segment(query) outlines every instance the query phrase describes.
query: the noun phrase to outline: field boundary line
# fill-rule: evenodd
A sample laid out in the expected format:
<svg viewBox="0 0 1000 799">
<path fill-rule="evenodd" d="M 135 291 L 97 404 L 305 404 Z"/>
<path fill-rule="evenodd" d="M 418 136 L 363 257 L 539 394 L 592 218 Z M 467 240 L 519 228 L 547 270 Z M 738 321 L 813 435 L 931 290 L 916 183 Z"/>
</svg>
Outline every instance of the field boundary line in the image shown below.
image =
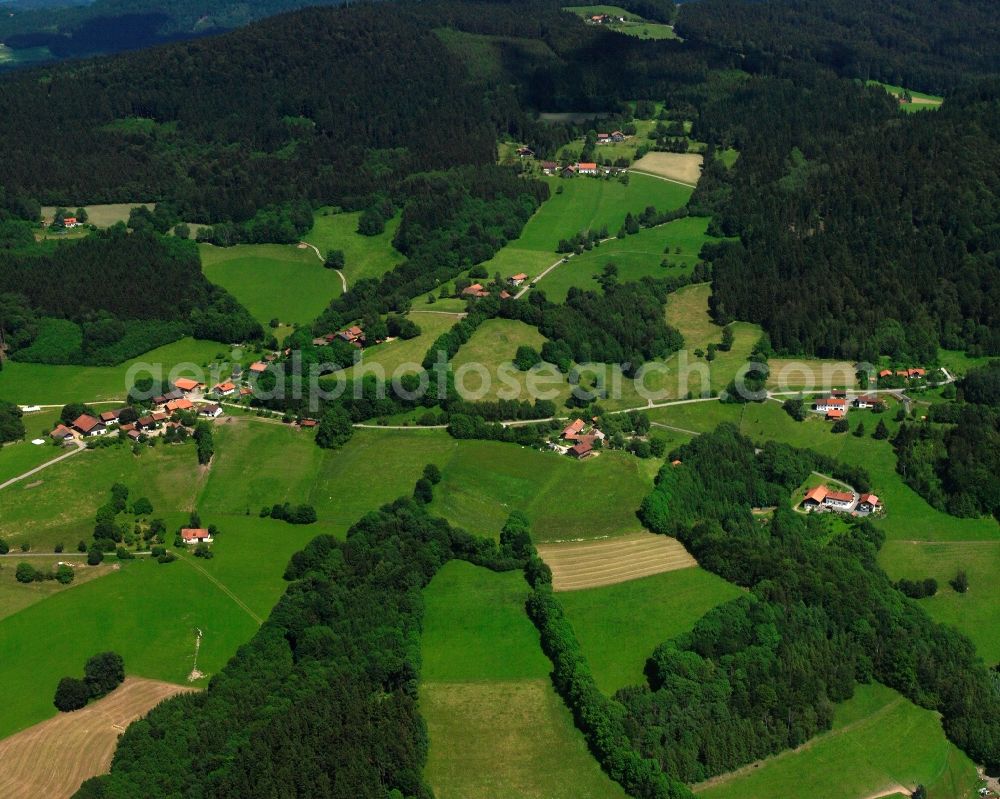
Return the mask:
<svg viewBox="0 0 1000 799">
<path fill-rule="evenodd" d="M 180 555 L 179 559 L 187 563 L 202 574 L 228 596 L 243 610 L 253 619 L 259 624 L 263 624 L 263 619 L 259 616 L 241 599 L 230 589 L 213 575 L 201 566 L 185 555 Z"/>
<path fill-rule="evenodd" d="M 325 265 L 325 260 L 316 246 L 310 243 L 304 241 L 300 241 L 300 244 L 304 245 L 315 253 L 321 262 Z M 348 289 L 348 285 L 344 273 L 339 269 L 335 269 L 340 278 L 342 285 L 342 293 L 347 293 Z"/>
</svg>

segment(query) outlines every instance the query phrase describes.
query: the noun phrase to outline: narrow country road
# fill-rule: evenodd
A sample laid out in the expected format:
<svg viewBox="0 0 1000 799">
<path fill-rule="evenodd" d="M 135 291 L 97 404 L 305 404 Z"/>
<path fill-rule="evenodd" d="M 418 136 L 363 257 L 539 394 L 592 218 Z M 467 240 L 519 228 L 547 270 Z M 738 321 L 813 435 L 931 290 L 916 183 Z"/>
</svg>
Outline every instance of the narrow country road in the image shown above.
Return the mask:
<svg viewBox="0 0 1000 799">
<path fill-rule="evenodd" d="M 300 244 L 311 249 L 321 261 L 321 262 L 325 264 L 325 260 L 317 247 L 307 242 L 301 241 Z M 341 270 L 335 269 L 341 280 L 343 293 L 348 292 L 348 285 L 345 276 Z"/>
<path fill-rule="evenodd" d="M 81 452 L 87 448 L 81 443 L 76 443 L 73 449 L 51 460 L 20 475 L 10 479 L 0 484 L 0 491 L 16 483 L 32 476 L 40 472 L 53 464 L 60 462 Z"/>
</svg>

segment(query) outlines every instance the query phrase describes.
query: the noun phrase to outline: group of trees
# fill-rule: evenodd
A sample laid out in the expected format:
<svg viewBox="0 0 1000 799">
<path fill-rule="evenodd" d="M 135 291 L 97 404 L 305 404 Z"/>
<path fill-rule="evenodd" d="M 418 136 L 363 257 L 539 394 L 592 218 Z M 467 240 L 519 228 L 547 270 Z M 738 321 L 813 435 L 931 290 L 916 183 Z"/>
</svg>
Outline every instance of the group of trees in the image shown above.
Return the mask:
<svg viewBox="0 0 1000 799">
<path fill-rule="evenodd" d="M 649 685 L 625 689 L 616 696 L 627 708 L 627 729 L 640 751 L 657 759 L 667 773 L 691 783 L 800 743 L 831 724 L 833 703 L 850 697 L 856 681 L 880 680 L 921 705 L 941 711 L 946 735 L 977 762 L 1000 765 L 1000 701 L 971 643 L 959 632 L 931 621 L 921 608 L 898 593 L 875 561 L 884 536 L 866 521 L 828 541 L 822 520 L 793 513 L 789 506 L 789 494 L 816 465 L 816 454 L 769 442 L 761 453 L 731 425 L 721 425 L 714 433 L 701 436 L 673 453 L 684 465 L 662 469 L 655 490 L 643 503 L 641 515 L 651 530 L 677 535 L 704 567 L 750 590 L 748 595 L 711 611 L 692 631 L 658 647 L 648 668 Z M 766 525 L 752 517 L 751 506 L 776 505 L 775 515 Z"/>
<path fill-rule="evenodd" d="M 197 250 L 192 243 L 150 232 L 129 233 L 122 224 L 77 241 L 66 242 L 54 248 L 36 247 L 0 252 L 0 323 L 13 360 L 94 365 L 112 365 L 189 334 L 226 343 L 262 338 L 262 328 L 236 300 L 203 276 Z"/>
<path fill-rule="evenodd" d="M 64 563 L 59 565 L 53 570 L 37 569 L 29 562 L 19 562 L 16 568 L 15 577 L 18 582 L 23 583 L 41 582 L 50 580 L 54 580 L 63 585 L 67 585 L 73 582 L 75 575 L 73 568 L 69 565 Z"/>
<path fill-rule="evenodd" d="M 311 524 L 317 522 L 317 514 L 315 508 L 311 505 L 307 504 L 293 505 L 287 502 L 263 507 L 260 512 L 260 516 L 285 521 L 290 524 Z"/>
<path fill-rule="evenodd" d="M 927 412 L 925 421 L 902 424 L 892 441 L 897 457 L 897 469 L 907 483 L 935 507 L 958 516 L 969 517 L 1000 514 L 1000 403 L 1000 362 L 995 361 L 970 371 L 958 384 L 957 401 L 932 405 Z"/>
<path fill-rule="evenodd" d="M 23 421 L 23 414 L 19 406 L 5 400 L 0 400 L 0 447 L 4 443 L 21 440 L 25 435 L 25 429 Z"/>
<path fill-rule="evenodd" d="M 59 711 L 68 712 L 83 708 L 90 700 L 101 698 L 115 689 L 125 680 L 124 662 L 121 656 L 111 651 L 97 654 L 88 659 L 84 668 L 84 678 L 65 677 L 60 680 L 55 694 L 54 703 Z"/>
</svg>

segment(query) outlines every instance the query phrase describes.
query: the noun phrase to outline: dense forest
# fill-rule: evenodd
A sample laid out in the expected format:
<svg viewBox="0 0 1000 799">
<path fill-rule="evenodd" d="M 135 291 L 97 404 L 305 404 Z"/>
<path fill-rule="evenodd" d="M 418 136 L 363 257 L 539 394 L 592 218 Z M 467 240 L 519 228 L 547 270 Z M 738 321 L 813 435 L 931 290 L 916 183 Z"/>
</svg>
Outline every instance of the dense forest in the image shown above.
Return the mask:
<svg viewBox="0 0 1000 799">
<path fill-rule="evenodd" d="M 300 199 L 335 204 L 360 203 L 377 189 L 391 188 L 412 172 L 460 164 L 493 162 L 496 137 L 489 110 L 460 61 L 441 46 L 428 21 L 398 8 L 389 13 L 368 5 L 349 9 L 312 9 L 260 22 L 223 36 L 107 58 L 15 73 L 4 77 L 0 97 L 0 136 L 5 144 L 0 181 L 11 193 L 71 206 L 118 201 L 171 199 L 187 221 L 213 222 L 250 220 L 258 209 Z"/>
<path fill-rule="evenodd" d="M 878 80 L 925 91 L 942 92 L 956 88 L 973 76 L 1000 72 L 1000 26 L 992 0 L 959 0 L 945 4 L 927 0 L 887 0 L 875 4 L 867 0 L 763 0 L 754 3 L 739 0 L 703 0 L 682 4 L 676 28 L 682 37 L 711 42 L 743 54 L 748 61 L 791 60 L 820 63 L 846 77 Z"/>
<path fill-rule="evenodd" d="M 228 343 L 262 338 L 261 326 L 228 292 L 208 282 L 202 273 L 197 250 L 194 243 L 149 232 L 129 232 L 121 225 L 79 240 L 50 245 L 35 245 L 29 232 L 29 245 L 6 250 L 0 245 L 0 327 L 10 356 L 16 360 L 95 365 L 113 365 L 188 334 Z"/>
<path fill-rule="evenodd" d="M 817 465 L 815 453 L 768 442 L 760 452 L 731 425 L 721 425 L 714 433 L 698 437 L 670 455 L 682 464 L 664 467 L 640 514 L 652 530 L 677 535 L 703 567 L 751 590 L 748 596 L 712 610 L 692 631 L 658 647 L 647 667 L 648 686 L 623 689 L 617 696 L 627 709 L 626 725 L 636 746 L 646 755 L 657 759 L 668 774 L 691 783 L 800 743 L 831 725 L 833 704 L 851 696 L 856 681 L 880 680 L 919 704 L 942 712 L 945 734 L 977 762 L 1000 767 L 1000 701 L 970 641 L 952 628 L 932 622 L 920 606 L 900 594 L 875 562 L 884 535 L 865 521 L 829 540 L 825 519 L 792 513 L 788 496 Z M 779 508 L 770 522 L 754 519 L 750 507 L 772 504 Z"/>
<path fill-rule="evenodd" d="M 958 516 L 971 517 L 990 515 L 1000 518 L 1000 361 L 972 371 L 959 383 L 959 402 L 931 405 L 925 421 L 902 424 L 892 442 L 897 455 L 897 469 L 905 481 L 935 507 Z"/>
<path fill-rule="evenodd" d="M 880 353 L 920 363 L 934 361 L 938 346 L 977 353 L 1000 353 L 998 213 L 1000 209 L 1000 182 L 993 165 L 1000 154 L 1000 84 L 990 83 L 958 92 L 934 113 L 902 115 L 886 93 L 792 66 L 782 76 L 747 80 L 737 93 L 706 103 L 696 124 L 696 135 L 739 147 L 742 158 L 731 173 L 713 164 L 699 187 L 694 203 L 715 212 L 715 225 L 742 240 L 713 250 L 713 310 L 719 322 L 740 319 L 762 323 L 777 352 L 852 358 L 874 362 Z"/>
</svg>

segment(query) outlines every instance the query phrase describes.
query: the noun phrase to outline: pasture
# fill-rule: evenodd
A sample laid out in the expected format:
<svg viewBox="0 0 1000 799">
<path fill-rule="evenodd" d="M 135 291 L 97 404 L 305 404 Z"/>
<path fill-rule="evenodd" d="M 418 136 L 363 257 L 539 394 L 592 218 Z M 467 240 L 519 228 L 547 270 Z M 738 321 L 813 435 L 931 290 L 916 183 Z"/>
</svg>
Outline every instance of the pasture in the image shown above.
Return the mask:
<svg viewBox="0 0 1000 799">
<path fill-rule="evenodd" d="M 22 420 L 26 431 L 25 439 L 4 444 L 0 450 L 0 483 L 26 472 L 62 454 L 64 450 L 60 447 L 53 446 L 48 436 L 59 416 L 58 409 L 44 409 L 41 411 L 24 415 Z M 43 438 L 46 442 L 41 445 L 32 444 L 32 439 Z"/>
<path fill-rule="evenodd" d="M 540 271 L 559 260 L 556 251 L 559 241 L 588 229 L 598 231 L 606 225 L 610 235 L 614 235 L 629 212 L 636 214 L 651 205 L 662 211 L 683 207 L 690 197 L 691 188 L 643 175 L 631 175 L 627 186 L 616 180 L 582 177 L 568 179 L 548 178 L 553 195 L 535 213 L 525 226 L 520 237 L 507 245 L 492 259 L 484 264 L 488 274 L 498 271 L 505 277 L 523 271 L 533 279 Z"/>
<path fill-rule="evenodd" d="M 898 791 L 907 795 L 919 784 L 926 785 L 928 796 L 963 798 L 973 795 L 978 784 L 974 764 L 945 738 L 937 714 L 918 707 L 887 687 L 875 684 L 858 686 L 853 698 L 837 706 L 833 728 L 794 750 L 790 750 L 693 787 L 699 799 L 835 799 L 881 795 Z"/>
<path fill-rule="evenodd" d="M 694 187 L 700 179 L 703 160 L 703 156 L 696 153 L 649 152 L 632 165 L 633 172 L 644 172 L 667 180 L 674 181 Z"/>
<path fill-rule="evenodd" d="M 208 676 L 220 670 L 240 645 L 250 639 L 259 623 L 236 606 L 232 598 L 184 560 L 164 565 L 142 558 L 122 563 L 121 570 L 54 595 L 0 621 L 0 648 L 6 655 L 0 662 L 0 681 L 19 687 L 5 699 L 5 711 L 0 718 L 0 739 L 57 714 L 51 700 L 60 677 L 79 674 L 86 659 L 98 651 L 115 650 L 124 657 L 126 674 L 184 684 L 193 666 L 196 628 L 204 632 L 197 665 Z M 265 557 L 255 567 L 267 566 Z"/>
<path fill-rule="evenodd" d="M 607 263 L 612 263 L 618 268 L 617 279 L 619 283 L 637 281 L 647 276 L 659 279 L 688 274 L 697 262 L 702 245 L 714 239 L 706 235 L 708 217 L 686 217 L 655 228 L 647 228 L 634 235 L 621 239 L 614 238 L 589 251 L 570 259 L 547 274 L 537 285 L 551 301 L 563 303 L 570 287 L 600 291 L 597 281 Z M 666 268 L 661 264 L 665 259 L 676 266 Z"/>
<path fill-rule="evenodd" d="M 625 582 L 668 571 L 690 568 L 698 564 L 679 541 L 670 537 L 642 532 L 605 540 L 541 545 L 538 549 L 540 556 L 552 570 L 554 591 L 570 591 L 593 588 Z"/>
<path fill-rule="evenodd" d="M 897 540 L 887 542 L 879 555 L 879 562 L 892 579 L 921 579 L 932 577 L 938 581 L 938 592 L 932 597 L 919 600 L 919 604 L 937 621 L 956 627 L 972 640 L 979 654 L 988 665 L 1000 662 L 1000 593 L 996 589 L 997 575 L 1000 571 L 1000 538 L 990 541 L 946 542 L 925 542 Z M 969 582 L 969 591 L 963 594 L 958 593 L 948 584 L 959 570 L 966 570 Z"/>
<path fill-rule="evenodd" d="M 400 222 L 399 214 L 387 221 L 384 232 L 376 236 L 367 237 L 357 233 L 357 229 L 360 212 L 347 212 L 337 213 L 331 208 L 321 208 L 314 213 L 314 227 L 303 237 L 304 241 L 315 246 L 324 257 L 332 250 L 343 250 L 345 255 L 345 266 L 343 271 L 349 285 L 364 278 L 377 278 L 403 261 L 405 257 L 395 249 L 392 243 Z M 311 253 L 314 261 L 320 262 L 315 253 Z"/>
<path fill-rule="evenodd" d="M 911 102 L 900 102 L 900 109 L 909 113 L 925 110 L 935 109 L 943 103 L 944 97 L 907 89 L 903 87 L 880 82 L 874 80 L 870 80 L 866 83 L 871 86 L 880 86 L 888 93 L 899 100 L 907 92 L 910 96 Z"/>
<path fill-rule="evenodd" d="M 317 317 L 342 290 L 341 280 L 335 270 L 326 269 L 311 249 L 287 245 L 239 245 L 224 248 L 202 243 L 199 247 L 204 274 L 212 282 L 223 287 L 239 300 L 266 329 L 271 319 L 278 319 L 285 334 L 294 326 L 307 324 Z"/>
<path fill-rule="evenodd" d="M 559 593 L 559 599 L 572 625 L 600 689 L 609 695 L 626 686 L 644 684 L 643 668 L 656 646 L 691 629 L 698 620 L 714 607 L 740 595 L 740 589 L 711 573 L 695 566 L 666 572 L 605 586 Z"/>
<path fill-rule="evenodd" d="M 92 567 L 86 565 L 86 556 L 77 552 L 72 545 L 66 553 L 42 557 L 35 555 L 26 557 L 16 549 L 6 556 L 0 556 L 0 620 L 57 593 L 69 590 L 93 579 L 104 576 L 112 571 L 112 566 L 109 562 Z M 17 565 L 21 562 L 27 562 L 40 571 L 51 571 L 59 561 L 69 563 L 76 567 L 74 580 L 70 585 L 65 586 L 55 581 L 36 582 L 27 584 L 18 583 L 15 576 Z"/>
<path fill-rule="evenodd" d="M 230 356 L 229 346 L 216 342 L 186 338 L 150 351 L 137 358 L 112 367 L 93 367 L 24 363 L 7 360 L 0 374 L 0 397 L 23 405 L 38 404 L 61 405 L 74 401 L 98 402 L 124 399 L 129 386 L 125 376 L 145 365 L 153 366 L 165 379 L 175 366 L 186 364 L 193 368 L 207 367 L 216 360 L 227 360 Z M 139 376 L 148 375 L 149 371 L 143 371 Z"/>
<path fill-rule="evenodd" d="M 553 452 L 544 452 L 496 442 L 461 442 L 447 462 L 439 462 L 443 475 L 430 508 L 435 513 L 476 534 L 496 537 L 511 510 L 522 510 L 531 521 L 533 538 L 538 543 L 606 538 L 639 531 L 640 526 L 634 515 L 642 499 L 651 489 L 657 463 L 614 451 L 604 451 L 597 457 L 580 462 Z M 430 434 L 413 434 L 415 438 Z"/>
<path fill-rule="evenodd" d="M 437 337 L 455 325 L 460 319 L 459 315 L 422 313 L 412 312 L 407 316 L 421 328 L 421 334 L 409 340 L 397 339 L 365 348 L 362 352 L 363 361 L 346 370 L 347 377 L 355 378 L 368 374 L 385 375 L 386 379 L 391 379 L 392 375 L 419 372 L 424 356 Z"/>
<path fill-rule="evenodd" d="M 440 799 L 464 799 L 471 796 L 500 799 L 564 799 L 624 797 L 624 793 L 602 773 L 549 680 L 550 663 L 540 650 L 539 636 L 523 608 L 529 590 L 521 572 L 496 573 L 461 562 L 448 562 L 424 590 L 425 610 L 421 650 L 423 661 L 420 692 L 420 710 L 426 721 L 431 745 L 425 776 Z"/>
<path fill-rule="evenodd" d="M 188 689 L 174 684 L 130 677 L 109 695 L 78 711 L 62 714 L 0 741 L 0 760 L 6 765 L 0 773 L 0 794 L 7 799 L 32 799 L 43 796 L 47 799 L 67 799 L 75 793 L 83 781 L 108 771 L 120 735 L 126 727 L 166 699 Z"/>
<path fill-rule="evenodd" d="M 576 6 L 564 7 L 563 10 L 574 13 L 584 19 L 589 19 L 592 15 L 605 14 L 618 18 L 623 18 L 624 22 L 615 21 L 601 26 L 609 30 L 638 38 L 655 40 L 674 39 L 678 38 L 671 25 L 649 21 L 635 14 L 616 6 L 604 5 L 593 5 L 589 6 Z"/>
</svg>

